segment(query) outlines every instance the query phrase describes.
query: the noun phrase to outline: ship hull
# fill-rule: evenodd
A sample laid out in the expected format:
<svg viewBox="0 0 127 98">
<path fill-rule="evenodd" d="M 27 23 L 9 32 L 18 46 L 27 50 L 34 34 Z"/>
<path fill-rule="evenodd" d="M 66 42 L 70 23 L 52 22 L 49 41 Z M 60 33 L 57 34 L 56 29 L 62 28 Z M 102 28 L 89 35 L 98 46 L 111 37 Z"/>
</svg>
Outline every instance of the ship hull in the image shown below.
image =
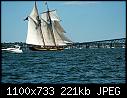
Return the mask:
<svg viewBox="0 0 127 98">
<path fill-rule="evenodd" d="M 65 49 L 62 47 L 51 47 L 53 48 L 49 47 L 29 47 L 30 50 L 35 51 L 61 51 Z"/>
</svg>

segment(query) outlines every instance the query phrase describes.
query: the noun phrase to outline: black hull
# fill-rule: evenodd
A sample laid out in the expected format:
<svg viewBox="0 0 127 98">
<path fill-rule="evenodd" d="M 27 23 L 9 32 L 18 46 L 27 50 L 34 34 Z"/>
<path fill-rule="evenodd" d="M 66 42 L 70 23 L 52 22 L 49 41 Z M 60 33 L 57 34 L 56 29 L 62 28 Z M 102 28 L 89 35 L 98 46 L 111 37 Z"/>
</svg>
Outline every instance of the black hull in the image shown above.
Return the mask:
<svg viewBox="0 0 127 98">
<path fill-rule="evenodd" d="M 62 47 L 51 47 L 53 48 L 49 47 L 47 48 L 39 47 L 29 47 L 30 50 L 35 51 L 61 51 L 65 49 Z"/>
</svg>

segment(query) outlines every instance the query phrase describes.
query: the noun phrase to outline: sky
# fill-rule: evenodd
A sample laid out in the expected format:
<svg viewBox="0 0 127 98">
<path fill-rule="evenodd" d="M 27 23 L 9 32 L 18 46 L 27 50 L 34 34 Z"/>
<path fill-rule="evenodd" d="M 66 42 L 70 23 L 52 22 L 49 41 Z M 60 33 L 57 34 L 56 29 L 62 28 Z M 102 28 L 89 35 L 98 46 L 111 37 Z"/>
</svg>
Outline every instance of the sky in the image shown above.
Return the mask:
<svg viewBox="0 0 127 98">
<path fill-rule="evenodd" d="M 55 9 L 56 9 L 58 15 L 62 21 L 60 23 L 66 32 L 65 35 L 74 42 L 88 42 L 113 39 L 125 38 L 126 36 L 126 2 L 124 1 L 49 1 L 47 2 L 50 10 Z M 2 1 L 1 4 L 1 42 L 24 42 L 26 41 L 28 21 L 22 21 L 30 14 L 32 10 L 34 5 L 34 1 Z M 39 13 L 41 14 L 44 9 L 46 8 L 43 1 L 37 1 L 37 5 Z"/>
</svg>

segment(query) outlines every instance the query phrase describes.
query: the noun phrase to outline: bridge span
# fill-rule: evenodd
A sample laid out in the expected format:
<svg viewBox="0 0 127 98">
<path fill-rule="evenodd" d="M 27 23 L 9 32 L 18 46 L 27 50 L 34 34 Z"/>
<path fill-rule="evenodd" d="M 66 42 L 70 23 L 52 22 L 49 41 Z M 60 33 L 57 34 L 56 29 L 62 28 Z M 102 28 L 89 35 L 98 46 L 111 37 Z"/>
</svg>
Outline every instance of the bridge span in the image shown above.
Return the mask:
<svg viewBox="0 0 127 98">
<path fill-rule="evenodd" d="M 78 43 L 68 44 L 66 48 L 70 48 L 68 49 L 75 48 L 80 48 L 78 49 L 87 48 L 125 48 L 126 38 L 119 38 L 121 39 L 116 39 L 104 40 L 98 41 L 88 42 Z"/>
</svg>

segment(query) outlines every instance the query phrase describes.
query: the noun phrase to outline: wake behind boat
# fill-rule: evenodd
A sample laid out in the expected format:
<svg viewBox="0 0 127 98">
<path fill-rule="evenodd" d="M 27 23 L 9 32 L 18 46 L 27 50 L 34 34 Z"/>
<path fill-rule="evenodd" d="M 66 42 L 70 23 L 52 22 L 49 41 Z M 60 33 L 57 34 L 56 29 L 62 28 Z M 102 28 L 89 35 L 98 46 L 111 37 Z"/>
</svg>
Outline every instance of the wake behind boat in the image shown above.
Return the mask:
<svg viewBox="0 0 127 98">
<path fill-rule="evenodd" d="M 23 51 L 19 48 L 22 48 L 18 45 L 13 45 L 15 46 L 11 48 L 1 49 L 4 51 L 15 53 L 22 53 Z"/>
</svg>

